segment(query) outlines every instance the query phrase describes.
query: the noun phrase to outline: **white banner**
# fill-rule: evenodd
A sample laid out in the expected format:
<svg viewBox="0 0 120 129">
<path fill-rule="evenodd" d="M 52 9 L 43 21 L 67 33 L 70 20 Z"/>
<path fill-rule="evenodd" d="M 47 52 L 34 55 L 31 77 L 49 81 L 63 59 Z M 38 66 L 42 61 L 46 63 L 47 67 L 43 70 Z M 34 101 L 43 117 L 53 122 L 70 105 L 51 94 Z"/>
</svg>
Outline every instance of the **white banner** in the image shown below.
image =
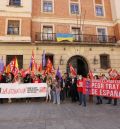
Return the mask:
<svg viewBox="0 0 120 129">
<path fill-rule="evenodd" d="M 35 97 L 46 97 L 47 84 L 45 83 L 26 83 L 22 84 L 12 83 L 0 83 L 0 98 L 20 98 Z"/>
</svg>

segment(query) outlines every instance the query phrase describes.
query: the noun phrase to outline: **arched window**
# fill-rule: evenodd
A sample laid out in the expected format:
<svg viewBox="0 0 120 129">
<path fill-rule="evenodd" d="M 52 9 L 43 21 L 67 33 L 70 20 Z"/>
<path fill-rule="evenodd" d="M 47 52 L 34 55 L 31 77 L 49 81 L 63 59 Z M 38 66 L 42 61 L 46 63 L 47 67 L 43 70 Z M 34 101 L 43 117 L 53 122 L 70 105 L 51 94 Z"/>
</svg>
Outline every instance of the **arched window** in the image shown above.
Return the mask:
<svg viewBox="0 0 120 129">
<path fill-rule="evenodd" d="M 107 54 L 101 54 L 100 57 L 100 66 L 102 69 L 106 69 L 110 68 L 110 56 Z"/>
</svg>

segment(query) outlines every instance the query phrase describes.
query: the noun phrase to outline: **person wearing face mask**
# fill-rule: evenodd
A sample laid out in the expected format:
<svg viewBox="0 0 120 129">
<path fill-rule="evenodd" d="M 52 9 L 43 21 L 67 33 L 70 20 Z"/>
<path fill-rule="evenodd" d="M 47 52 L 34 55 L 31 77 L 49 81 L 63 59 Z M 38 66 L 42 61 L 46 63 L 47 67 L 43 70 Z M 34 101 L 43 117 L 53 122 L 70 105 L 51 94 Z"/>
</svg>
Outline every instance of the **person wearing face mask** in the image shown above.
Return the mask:
<svg viewBox="0 0 120 129">
<path fill-rule="evenodd" d="M 79 97 L 79 105 L 82 105 L 83 102 L 83 106 L 86 106 L 86 98 L 84 97 L 86 97 L 84 93 L 83 95 L 83 84 L 84 84 L 82 75 L 80 75 L 79 77 L 78 75 L 77 85 L 77 89 Z"/>
</svg>

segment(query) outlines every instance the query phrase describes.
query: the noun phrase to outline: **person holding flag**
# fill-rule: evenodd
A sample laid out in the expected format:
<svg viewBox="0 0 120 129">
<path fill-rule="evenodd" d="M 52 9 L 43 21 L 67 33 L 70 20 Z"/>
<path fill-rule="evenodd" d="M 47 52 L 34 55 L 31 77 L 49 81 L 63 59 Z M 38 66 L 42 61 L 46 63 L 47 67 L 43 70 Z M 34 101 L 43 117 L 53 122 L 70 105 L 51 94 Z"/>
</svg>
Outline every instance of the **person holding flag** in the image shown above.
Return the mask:
<svg viewBox="0 0 120 129">
<path fill-rule="evenodd" d="M 60 95 L 60 100 L 63 102 L 65 98 L 65 93 L 64 95 L 65 91 L 64 92 L 65 88 L 64 90 L 65 86 L 64 79 L 63 79 L 59 69 L 59 65 L 56 73 L 56 77 L 59 78 L 61 88 Z"/>
<path fill-rule="evenodd" d="M 118 75 L 119 77 L 119 72 L 118 74 L 117 70 L 113 69 L 110 69 L 108 73 L 109 75 L 110 80 L 119 80 Z M 111 104 L 112 103 L 112 99 L 114 100 L 114 104 L 112 105 L 116 106 L 117 104 L 117 98 L 111 98 L 109 96 L 107 104 Z"/>
<path fill-rule="evenodd" d="M 79 105 L 82 105 L 83 102 L 83 106 L 86 107 L 86 95 L 87 94 L 83 93 L 83 89 L 84 81 L 82 75 L 79 75 L 77 81 L 77 89 L 79 96 Z"/>
<path fill-rule="evenodd" d="M 47 89 L 46 98 L 46 102 L 49 102 L 47 101 L 51 102 L 51 91 L 52 85 L 51 87 L 52 83 L 52 79 L 49 77 L 48 76 L 46 81 L 47 85 Z"/>
</svg>

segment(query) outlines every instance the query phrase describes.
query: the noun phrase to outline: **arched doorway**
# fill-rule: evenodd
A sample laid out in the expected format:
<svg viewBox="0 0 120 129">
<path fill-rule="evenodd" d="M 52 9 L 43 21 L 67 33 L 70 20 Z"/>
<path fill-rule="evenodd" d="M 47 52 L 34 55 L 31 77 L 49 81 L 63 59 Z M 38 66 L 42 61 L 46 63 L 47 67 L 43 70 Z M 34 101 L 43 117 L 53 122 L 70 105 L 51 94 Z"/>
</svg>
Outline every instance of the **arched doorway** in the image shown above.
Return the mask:
<svg viewBox="0 0 120 129">
<path fill-rule="evenodd" d="M 76 69 L 77 73 L 78 74 L 83 76 L 86 77 L 89 71 L 88 64 L 85 58 L 81 56 L 77 55 L 72 57 L 68 60 L 67 65 L 67 72 L 71 71 L 70 70 L 69 67 L 69 63 L 73 65 L 72 66 Z"/>
</svg>

